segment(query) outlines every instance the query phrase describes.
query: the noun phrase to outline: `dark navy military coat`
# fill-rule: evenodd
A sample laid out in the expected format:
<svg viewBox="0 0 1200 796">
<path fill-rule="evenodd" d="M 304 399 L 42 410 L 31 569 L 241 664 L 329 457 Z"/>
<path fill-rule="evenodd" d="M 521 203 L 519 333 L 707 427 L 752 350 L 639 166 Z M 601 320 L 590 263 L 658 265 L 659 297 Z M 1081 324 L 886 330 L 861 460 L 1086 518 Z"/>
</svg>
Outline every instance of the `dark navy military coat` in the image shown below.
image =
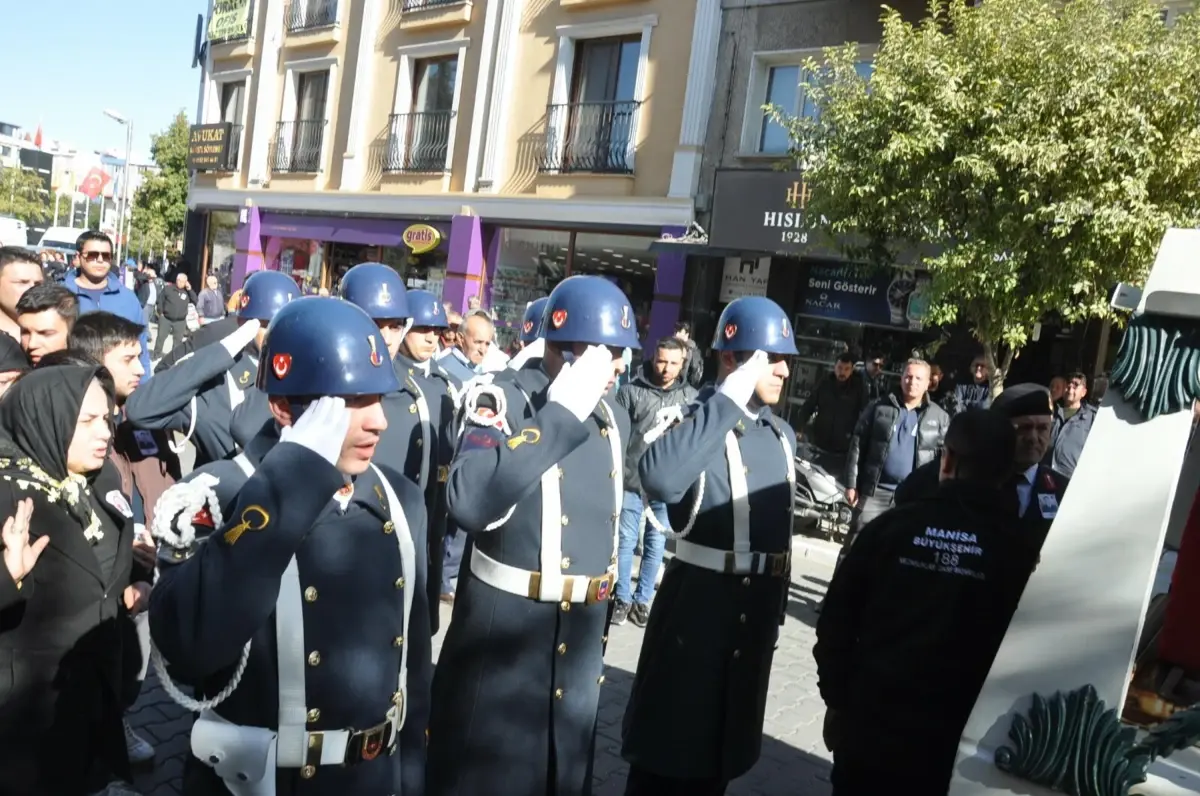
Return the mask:
<svg viewBox="0 0 1200 796">
<path fill-rule="evenodd" d="M 257 361 L 244 351 L 235 358 L 221 345 L 207 345 L 144 383 L 130 396 L 125 405 L 126 418 L 136 427 L 153 430 L 170 430 L 186 432 L 192 420 L 192 397 L 196 398 L 196 422 L 192 441 L 196 447 L 196 466 L 231 457 L 237 450 L 233 430 L 233 404 L 231 388 L 243 393 L 253 388 L 257 374 Z M 271 416 L 263 400 L 254 404 L 260 411 L 258 418 L 248 418 L 247 422 L 261 427 Z"/>
<path fill-rule="evenodd" d="M 221 461 L 190 474 L 189 481 L 202 472 L 215 476 L 225 525 L 196 546 L 193 556 L 178 561 L 169 547 L 160 545 L 161 575 L 151 597 L 151 635 L 176 679 L 198 686 L 197 693 L 209 697 L 225 687 L 247 641 L 252 641 L 248 667 L 239 686 L 215 712 L 238 725 L 275 728 L 278 720 L 278 683 L 274 616 L 282 573 L 294 554 L 304 592 L 304 643 L 308 652 L 306 694 L 310 731 L 370 728 L 384 721 L 396 691 L 402 644 L 408 644 L 408 714 L 394 754 L 347 766 L 319 766 L 311 779 L 302 779 L 298 768 L 277 769 L 278 794 L 420 796 L 424 791 L 424 767 L 431 673 L 431 641 L 425 583 L 426 517 L 422 496 L 413 484 L 394 472 L 383 470 L 402 505 L 390 508 L 373 469 L 356 478 L 353 495 L 344 512 L 331 497 L 343 484 L 343 476 L 318 455 L 264 431 L 245 451 L 257 470 L 249 479 L 234 461 Z M 396 538 L 384 523 L 402 511 L 411 529 L 417 557 L 415 584 L 405 583 Z M 226 794 L 222 781 L 206 765 L 189 757 L 184 788 L 185 794 Z M 224 534 L 249 506 L 258 506 L 269 519 L 264 530 L 246 531 L 230 545 Z M 403 589 L 414 589 L 407 635 L 403 631 Z"/>
<path fill-rule="evenodd" d="M 788 594 L 789 575 L 727 575 L 674 560 L 669 563 L 652 607 L 624 723 L 623 756 L 633 764 L 664 777 L 730 780 L 748 771 L 759 757 L 770 669 Z M 782 433 L 794 457 L 795 433 L 764 407 L 753 421 L 735 403 L 707 387 L 682 422 L 651 444 L 638 467 L 647 496 L 667 503 L 672 528 L 684 529 L 695 498 L 695 487 L 702 471 L 706 480 L 702 504 L 687 541 L 725 551 L 733 550 L 733 517 L 724 438 L 729 430 L 737 435 L 748 484 L 751 551 L 765 553 L 789 553 L 791 548 L 792 506 L 787 461 L 778 435 Z"/>
<path fill-rule="evenodd" d="M 430 734 L 428 796 L 476 796 L 483 794 L 576 796 L 589 793 L 597 707 L 603 679 L 602 650 L 607 630 L 608 601 L 593 604 L 541 602 L 492 588 L 470 571 L 469 559 L 480 551 L 502 563 L 533 572 L 540 568 L 542 505 L 540 476 L 552 466 L 562 471 L 562 572 L 571 575 L 601 577 L 614 562 L 615 487 L 621 484 L 622 468 L 613 464 L 608 428 L 600 407 L 582 424 L 564 407 L 545 401 L 550 378 L 538 368 L 507 373 L 493 383 L 504 391 L 513 437 L 506 440 L 499 431 L 472 426 L 464 435 L 448 476 L 447 505 L 453 520 L 470 533 L 474 548 L 463 558 L 452 616 L 436 670 Z M 630 425 L 626 413 L 609 400 L 619 427 L 622 459 Z M 490 532 L 483 528 L 502 517 L 515 503 L 516 509 L 506 524 Z"/>
<path fill-rule="evenodd" d="M 454 403 L 450 393 L 452 381 L 434 360 L 422 364 L 401 354 L 394 361 L 398 375 L 408 390 L 412 388 L 405 379 L 412 381 L 423 393 L 430 412 L 432 450 L 424 452 L 430 456 L 425 494 L 427 513 L 429 518 L 428 549 L 429 572 L 427 582 L 432 631 L 437 634 L 440 625 L 439 596 L 444 557 L 442 547 L 446 532 L 445 489 L 449 466 L 456 440 L 453 431 Z M 416 459 L 413 463 L 419 472 L 420 461 Z"/>
</svg>

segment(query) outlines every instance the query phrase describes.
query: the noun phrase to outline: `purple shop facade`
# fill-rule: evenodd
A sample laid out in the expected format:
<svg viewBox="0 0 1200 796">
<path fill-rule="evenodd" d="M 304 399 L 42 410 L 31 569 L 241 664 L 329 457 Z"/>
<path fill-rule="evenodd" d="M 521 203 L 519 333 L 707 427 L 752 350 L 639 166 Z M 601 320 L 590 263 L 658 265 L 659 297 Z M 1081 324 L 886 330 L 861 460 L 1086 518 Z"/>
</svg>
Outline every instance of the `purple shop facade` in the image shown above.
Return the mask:
<svg viewBox="0 0 1200 796">
<path fill-rule="evenodd" d="M 457 215 L 446 221 L 294 215 L 247 207 L 240 211 L 234 238 L 235 250 L 230 289 L 237 290 L 251 273 L 278 266 L 280 248 L 286 239 L 301 239 L 324 243 L 342 243 L 366 246 L 402 247 L 404 230 L 415 224 L 428 224 L 439 231 L 441 238 L 438 248 L 448 258 L 441 298 L 463 313 L 471 298 L 478 296 L 483 307 L 490 307 L 493 278 L 505 225 L 487 223 L 478 216 Z M 657 258 L 654 292 L 646 340 L 656 340 L 671 334 L 679 317 L 686 266 L 686 255 L 682 252 L 663 252 Z M 666 227 L 661 233 L 678 236 L 684 233 L 683 227 Z"/>
</svg>

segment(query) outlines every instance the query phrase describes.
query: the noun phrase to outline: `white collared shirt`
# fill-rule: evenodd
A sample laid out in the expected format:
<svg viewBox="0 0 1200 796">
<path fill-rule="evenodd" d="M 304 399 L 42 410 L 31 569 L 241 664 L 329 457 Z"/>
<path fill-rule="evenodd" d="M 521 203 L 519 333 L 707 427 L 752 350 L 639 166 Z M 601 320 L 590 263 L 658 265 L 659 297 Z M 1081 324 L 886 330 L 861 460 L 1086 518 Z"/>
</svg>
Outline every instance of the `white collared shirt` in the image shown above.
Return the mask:
<svg viewBox="0 0 1200 796">
<path fill-rule="evenodd" d="M 1019 504 L 1019 516 L 1023 518 L 1031 501 L 1034 483 L 1038 469 L 1038 464 L 1034 464 L 1023 473 L 1017 484 L 1017 489 Z"/>
</svg>

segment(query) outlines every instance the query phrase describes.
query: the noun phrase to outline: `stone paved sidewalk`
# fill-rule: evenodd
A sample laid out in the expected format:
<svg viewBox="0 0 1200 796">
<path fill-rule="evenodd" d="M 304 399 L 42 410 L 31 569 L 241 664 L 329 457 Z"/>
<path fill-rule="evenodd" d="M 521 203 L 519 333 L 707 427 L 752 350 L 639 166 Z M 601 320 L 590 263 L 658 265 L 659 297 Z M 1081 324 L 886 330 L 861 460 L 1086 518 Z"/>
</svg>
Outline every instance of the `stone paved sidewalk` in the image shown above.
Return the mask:
<svg viewBox="0 0 1200 796">
<path fill-rule="evenodd" d="M 817 691 L 815 666 L 811 655 L 816 617 L 812 607 L 821 599 L 833 569 L 822 556 L 808 556 L 797 548 L 788 610 L 789 620 L 783 628 L 775 659 L 768 702 L 762 756 L 756 767 L 729 787 L 728 796 L 828 796 L 831 790 L 829 783 L 829 755 L 820 741 L 824 709 Z M 595 767 L 595 796 L 622 796 L 628 767 L 620 758 L 620 728 L 642 640 L 642 631 L 631 624 L 612 629 L 606 657 L 606 689 L 601 700 Z M 139 774 L 137 784 L 144 796 L 172 796 L 179 793 L 183 761 L 189 752 L 190 715 L 174 704 L 151 675 L 129 720 L 157 748 L 156 766 Z M 443 606 L 443 627 L 449 623 L 449 611 Z M 440 636 L 435 643 L 435 656 L 440 644 Z"/>
</svg>

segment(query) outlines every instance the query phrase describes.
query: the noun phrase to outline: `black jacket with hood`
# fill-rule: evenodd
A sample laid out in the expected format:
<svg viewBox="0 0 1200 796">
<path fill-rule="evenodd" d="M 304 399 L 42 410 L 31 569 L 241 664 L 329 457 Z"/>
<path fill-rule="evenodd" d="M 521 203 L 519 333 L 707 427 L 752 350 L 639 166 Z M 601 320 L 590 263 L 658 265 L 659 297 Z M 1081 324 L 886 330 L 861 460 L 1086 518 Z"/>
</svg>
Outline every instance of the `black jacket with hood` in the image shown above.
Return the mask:
<svg viewBox="0 0 1200 796">
<path fill-rule="evenodd" d="M 802 430 L 815 413 L 812 425 L 812 442 L 819 448 L 828 452 L 843 454 L 847 452 L 856 423 L 868 401 L 868 388 L 864 375 L 853 371 L 847 381 L 840 383 L 832 372 L 820 382 L 803 405 L 795 422 L 795 427 Z"/>
<path fill-rule="evenodd" d="M 625 464 L 625 490 L 641 493 L 641 483 L 638 471 L 638 464 L 647 447 L 644 435 L 659 423 L 658 413 L 661 409 L 672 406 L 685 406 L 694 401 L 698 393 L 697 389 L 686 382 L 682 373 L 669 388 L 664 389 L 656 384 L 652 372 L 652 361 L 646 360 L 632 381 L 619 389 L 616 403 L 625 408 L 631 419 L 631 438 L 628 442 Z"/>
</svg>

